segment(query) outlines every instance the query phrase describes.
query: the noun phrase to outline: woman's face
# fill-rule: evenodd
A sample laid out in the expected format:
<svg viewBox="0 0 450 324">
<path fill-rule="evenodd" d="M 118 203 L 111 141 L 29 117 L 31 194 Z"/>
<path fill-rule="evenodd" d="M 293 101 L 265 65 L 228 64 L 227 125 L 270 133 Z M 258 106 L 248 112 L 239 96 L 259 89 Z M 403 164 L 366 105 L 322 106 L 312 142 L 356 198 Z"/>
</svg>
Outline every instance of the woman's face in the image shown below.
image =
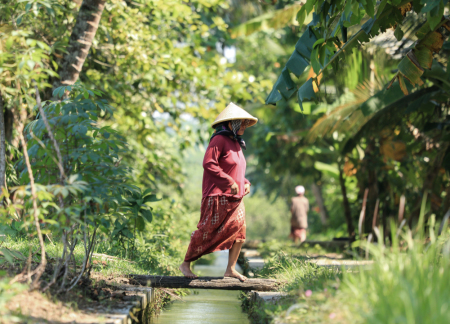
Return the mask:
<svg viewBox="0 0 450 324">
<path fill-rule="evenodd" d="M 236 134 L 240 136 L 244 134 L 245 130 L 248 126 L 248 120 L 242 120 L 242 122 L 240 128 L 237 132 L 238 133 Z M 229 127 L 231 130 L 231 122 L 229 122 Z"/>
<path fill-rule="evenodd" d="M 240 136 L 244 134 L 245 130 L 247 127 L 248 123 L 244 120 L 241 124 L 241 126 L 237 133 L 237 135 L 241 135 Z"/>
</svg>

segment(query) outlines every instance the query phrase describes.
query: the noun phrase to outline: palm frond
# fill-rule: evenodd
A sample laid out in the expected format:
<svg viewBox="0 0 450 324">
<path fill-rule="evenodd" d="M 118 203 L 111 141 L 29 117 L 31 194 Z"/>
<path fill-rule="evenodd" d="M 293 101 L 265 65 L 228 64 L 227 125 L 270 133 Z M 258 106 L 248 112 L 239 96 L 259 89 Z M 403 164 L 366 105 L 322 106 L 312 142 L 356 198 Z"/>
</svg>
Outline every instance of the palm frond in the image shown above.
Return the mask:
<svg viewBox="0 0 450 324">
<path fill-rule="evenodd" d="M 255 32 L 269 29 L 270 28 L 277 29 L 285 27 L 290 24 L 292 25 L 296 25 L 296 16 L 302 5 L 301 3 L 297 3 L 278 10 L 268 12 L 252 19 L 235 27 L 231 29 L 231 37 L 236 38 L 242 36 L 247 36 Z"/>
<path fill-rule="evenodd" d="M 328 112 L 323 116 L 317 120 L 308 133 L 306 140 L 310 143 L 314 142 L 317 138 L 329 136 L 336 131 L 344 133 L 356 133 L 370 118 L 370 116 L 365 116 L 358 108 L 372 96 L 373 92 L 382 89 L 388 79 L 383 77 L 381 78 L 376 78 L 373 84 L 368 80 L 365 81 L 361 84 L 353 91 L 347 93 L 342 96 L 331 105 L 326 105 Z M 319 106 L 319 109 L 324 108 Z"/>
</svg>

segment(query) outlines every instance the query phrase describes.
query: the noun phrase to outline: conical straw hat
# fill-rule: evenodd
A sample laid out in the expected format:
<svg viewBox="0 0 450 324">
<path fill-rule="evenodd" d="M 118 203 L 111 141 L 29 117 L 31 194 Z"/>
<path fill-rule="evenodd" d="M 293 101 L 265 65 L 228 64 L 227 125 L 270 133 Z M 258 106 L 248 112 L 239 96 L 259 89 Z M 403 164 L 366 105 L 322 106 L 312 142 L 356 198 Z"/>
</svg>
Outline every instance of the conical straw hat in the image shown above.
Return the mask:
<svg viewBox="0 0 450 324">
<path fill-rule="evenodd" d="M 217 117 L 213 123 L 210 125 L 213 127 L 217 124 L 227 121 L 235 120 L 240 119 L 245 119 L 249 120 L 249 123 L 247 127 L 251 127 L 257 123 L 258 119 L 254 117 L 247 112 L 243 109 L 231 102 Z"/>
</svg>

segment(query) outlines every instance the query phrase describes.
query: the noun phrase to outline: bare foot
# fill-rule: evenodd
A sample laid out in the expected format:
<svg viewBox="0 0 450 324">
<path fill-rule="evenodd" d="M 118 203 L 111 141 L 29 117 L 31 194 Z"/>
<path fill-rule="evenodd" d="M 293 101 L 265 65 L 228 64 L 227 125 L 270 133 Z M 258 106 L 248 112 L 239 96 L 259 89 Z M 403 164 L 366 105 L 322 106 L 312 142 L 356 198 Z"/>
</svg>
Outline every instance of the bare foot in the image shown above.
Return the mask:
<svg viewBox="0 0 450 324">
<path fill-rule="evenodd" d="M 180 266 L 179 268 L 180 270 L 186 278 L 195 279 L 199 277 L 193 273 L 190 268 L 190 263 L 186 262 L 183 262 Z"/>
<path fill-rule="evenodd" d="M 237 272 L 235 269 L 231 270 L 227 269 L 224 275 L 224 277 L 233 277 L 238 279 L 243 282 L 248 278 L 244 276 Z"/>
</svg>

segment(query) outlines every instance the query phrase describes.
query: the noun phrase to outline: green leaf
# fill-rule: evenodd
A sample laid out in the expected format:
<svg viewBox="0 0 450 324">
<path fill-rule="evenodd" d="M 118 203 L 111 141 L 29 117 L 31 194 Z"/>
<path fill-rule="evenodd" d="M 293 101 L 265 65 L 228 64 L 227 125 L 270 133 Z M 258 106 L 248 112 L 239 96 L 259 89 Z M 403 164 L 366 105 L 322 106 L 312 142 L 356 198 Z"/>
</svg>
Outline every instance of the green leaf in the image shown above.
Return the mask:
<svg viewBox="0 0 450 324">
<path fill-rule="evenodd" d="M 132 233 L 127 229 L 123 229 L 122 232 L 123 235 L 128 238 L 131 239 L 134 237 Z"/>
<path fill-rule="evenodd" d="M 376 15 L 378 18 L 382 14 L 387 3 L 387 0 L 382 0 L 379 6 L 378 6 Z"/>
<path fill-rule="evenodd" d="M 6 260 L 11 264 L 13 264 L 15 258 L 16 259 L 23 261 L 26 260 L 26 257 L 21 253 L 19 251 L 11 250 L 7 248 L 0 248 L 0 255 L 3 255 Z"/>
<path fill-rule="evenodd" d="M 143 201 L 143 205 L 144 204 L 148 202 L 156 202 L 161 200 L 162 199 L 158 199 L 155 194 L 151 194 L 153 195 L 148 195 L 144 197 Z"/>
<path fill-rule="evenodd" d="M 421 77 L 424 71 L 418 64 L 414 59 L 412 52 L 410 52 L 402 59 L 398 65 L 398 69 L 401 74 L 406 78 L 407 78 L 412 85 L 419 84 L 421 83 L 420 77 Z"/>
<path fill-rule="evenodd" d="M 281 78 L 281 82 L 279 83 L 277 88 L 285 100 L 287 100 L 295 93 L 296 89 L 295 84 L 292 80 L 288 71 L 287 68 L 284 68 L 280 77 Z"/>
<path fill-rule="evenodd" d="M 153 215 L 152 217 L 152 212 L 150 210 L 146 209 L 141 209 L 140 212 L 141 214 L 147 222 L 151 223 L 152 221 Z"/>
<path fill-rule="evenodd" d="M 59 87 L 58 90 L 59 88 L 58 93 L 58 97 L 61 98 L 62 98 L 65 92 L 65 88 L 63 87 Z"/>
<path fill-rule="evenodd" d="M 303 101 L 308 100 L 315 100 L 316 96 L 313 87 L 313 83 L 312 85 L 313 79 L 311 78 L 307 81 L 299 88 L 298 93 L 298 101 L 301 109 L 303 112 L 303 104 L 302 106 Z"/>
<path fill-rule="evenodd" d="M 154 190 L 152 188 L 148 188 L 143 192 L 142 196 L 145 197 L 146 196 Z"/>
<path fill-rule="evenodd" d="M 310 27 L 308 27 L 299 39 L 295 46 L 295 49 L 304 57 L 308 59 L 310 59 L 313 48 L 314 43 L 317 41 L 317 37 L 315 35 L 312 31 Z"/>
<path fill-rule="evenodd" d="M 421 97 L 417 100 L 411 102 L 408 106 L 405 112 L 407 114 L 417 111 L 421 109 L 428 110 L 428 109 L 433 107 L 434 105 L 430 102 L 431 96 L 431 94 L 428 94 Z"/>
<path fill-rule="evenodd" d="M 9 249 L 5 248 L 0 248 L 0 253 L 12 266 L 14 262 L 14 256 L 10 253 Z"/>
<path fill-rule="evenodd" d="M 415 56 L 418 62 L 421 66 L 422 68 L 431 69 L 433 61 L 433 54 L 431 50 L 426 47 L 421 47 L 423 48 L 415 49 L 413 51 Z"/>
<path fill-rule="evenodd" d="M 375 2 L 374 4 L 373 0 L 365 0 L 365 3 L 363 3 L 363 6 L 366 11 L 367 14 L 372 18 L 374 18 L 375 10 Z"/>
<path fill-rule="evenodd" d="M 378 92 L 373 96 L 363 103 L 359 109 L 361 110 L 364 116 L 368 116 L 376 112 L 381 108 L 394 102 L 404 96 L 403 92 L 402 92 L 397 82 L 389 89 L 384 89 Z"/>
<path fill-rule="evenodd" d="M 319 58 L 319 51 L 317 48 L 313 50 L 311 57 L 311 65 L 313 69 L 316 74 L 319 74 L 320 70 L 321 70 L 322 66 L 320 63 Z"/>
<path fill-rule="evenodd" d="M 301 27 L 303 26 L 306 16 L 306 6 L 305 8 L 304 4 L 298 12 L 296 18 L 299 25 Z"/>
<path fill-rule="evenodd" d="M 421 12 L 424 13 L 428 13 L 437 7 L 439 7 L 442 1 L 443 0 L 421 0 L 420 3 L 422 5 L 426 5 L 422 8 Z"/>
<path fill-rule="evenodd" d="M 294 51 L 287 63 L 286 66 L 292 73 L 298 77 L 304 72 L 306 67 L 309 66 L 309 62 L 295 50 Z"/>
<path fill-rule="evenodd" d="M 316 0 L 307 0 L 305 4 L 302 6 L 304 6 L 307 13 L 308 15 L 311 12 L 314 7 L 314 4 L 318 1 Z"/>
<path fill-rule="evenodd" d="M 423 8 L 423 4 L 421 4 L 421 0 L 413 0 L 413 8 L 416 13 L 420 13 L 421 12 Z"/>
<path fill-rule="evenodd" d="M 273 136 L 273 135 L 277 134 L 273 132 L 269 132 L 266 134 L 265 141 L 268 142 Z"/>
<path fill-rule="evenodd" d="M 143 217 L 138 216 L 136 219 L 136 229 L 141 232 L 145 229 L 145 221 Z"/>
<path fill-rule="evenodd" d="M 110 222 L 106 219 L 102 217 L 100 221 L 103 226 L 107 229 L 111 226 Z"/>
<path fill-rule="evenodd" d="M 440 1 L 439 6 L 436 6 L 430 10 L 427 14 L 427 22 L 429 23 L 431 30 L 434 30 L 439 23 L 441 22 L 444 12 L 444 6 L 443 2 Z M 428 3 L 427 6 L 428 8 Z"/>
<path fill-rule="evenodd" d="M 395 30 L 394 35 L 398 41 L 402 40 L 404 35 L 404 33 L 401 28 L 398 24 Z"/>
<path fill-rule="evenodd" d="M 327 171 L 335 175 L 339 175 L 339 170 L 337 166 L 335 165 L 327 164 L 322 162 L 316 161 L 314 164 L 314 168 L 319 171 Z"/>
<path fill-rule="evenodd" d="M 314 49 L 319 45 L 324 43 L 325 41 L 325 39 L 323 38 L 321 38 L 317 40 L 313 45 L 313 49 Z"/>
<path fill-rule="evenodd" d="M 322 67 L 327 63 L 325 62 L 327 57 L 326 52 L 327 49 L 326 46 L 321 46 L 319 49 L 319 61 L 322 69 Z M 318 74 L 317 71 L 316 73 Z"/>
</svg>

